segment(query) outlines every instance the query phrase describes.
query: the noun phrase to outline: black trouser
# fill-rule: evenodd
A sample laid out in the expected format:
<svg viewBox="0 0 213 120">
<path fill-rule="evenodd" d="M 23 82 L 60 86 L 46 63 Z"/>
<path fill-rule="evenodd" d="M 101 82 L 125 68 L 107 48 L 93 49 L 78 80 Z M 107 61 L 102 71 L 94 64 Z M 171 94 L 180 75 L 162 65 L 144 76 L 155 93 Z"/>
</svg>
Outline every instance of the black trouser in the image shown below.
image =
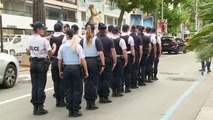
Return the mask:
<svg viewBox="0 0 213 120">
<path fill-rule="evenodd" d="M 142 59 L 140 64 L 139 73 L 139 80 L 138 78 L 139 82 L 144 82 L 146 79 L 146 73 L 147 59 L 148 55 L 147 54 L 143 54 Z"/>
<path fill-rule="evenodd" d="M 67 105 L 67 109 L 71 111 L 77 111 L 81 109 L 81 106 L 80 106 L 82 99 L 83 85 L 82 74 L 80 65 L 75 65 L 77 66 L 65 66 L 64 70 L 63 72 L 64 76 L 63 80 L 64 78 L 65 89 L 65 93 Z"/>
<path fill-rule="evenodd" d="M 130 87 L 131 82 L 131 78 L 132 66 L 133 58 L 131 54 L 128 54 L 128 64 L 127 65 L 124 69 L 123 83 L 123 86 L 125 83 L 125 87 L 128 88 Z"/>
<path fill-rule="evenodd" d="M 156 79 L 158 71 L 159 58 L 160 57 L 157 57 L 154 62 L 154 76 Z"/>
<path fill-rule="evenodd" d="M 212 58 L 207 59 L 202 61 L 201 60 L 202 70 L 205 70 L 206 65 L 207 66 L 207 70 L 211 70 L 210 69 Z"/>
<path fill-rule="evenodd" d="M 89 76 L 86 80 L 85 78 L 85 87 L 84 92 L 85 90 L 84 98 L 87 100 L 96 100 L 97 98 L 97 90 L 99 79 L 99 66 L 98 59 L 95 57 L 91 57 L 93 58 L 86 58 L 88 68 Z"/>
<path fill-rule="evenodd" d="M 146 73 L 148 77 L 148 79 L 152 79 L 150 78 L 153 77 L 153 71 L 154 57 L 154 52 L 151 52 L 147 62 L 147 73 Z"/>
<path fill-rule="evenodd" d="M 31 60 L 30 69 L 31 80 L 32 86 L 32 96 L 31 103 L 34 105 L 41 105 L 45 102 L 46 96 L 44 89 L 45 89 L 47 78 L 47 70 L 45 66 L 46 64 L 44 60 Z"/>
<path fill-rule="evenodd" d="M 59 74 L 58 65 L 58 60 L 57 58 L 53 58 L 52 61 L 51 69 L 52 77 L 54 85 L 54 90 L 56 98 L 63 99 L 64 97 L 64 80 L 60 78 Z"/>
<path fill-rule="evenodd" d="M 139 54 L 136 50 L 135 55 L 135 62 L 132 67 L 131 78 L 131 85 L 133 86 L 137 85 L 138 76 L 139 66 Z"/>
<path fill-rule="evenodd" d="M 98 87 L 98 93 L 99 97 L 108 97 L 110 92 L 109 88 L 110 86 L 110 82 L 112 78 L 112 69 L 111 71 L 112 67 L 112 59 L 110 58 L 106 58 L 105 61 L 105 69 L 101 76 L 100 75 L 100 79 Z"/>
<path fill-rule="evenodd" d="M 111 88 L 112 86 L 113 91 L 118 89 L 121 88 L 122 84 L 123 69 L 123 60 L 125 60 L 121 57 L 118 57 L 117 60 L 117 64 L 113 72 L 113 78 L 111 82 L 112 84 Z"/>
</svg>

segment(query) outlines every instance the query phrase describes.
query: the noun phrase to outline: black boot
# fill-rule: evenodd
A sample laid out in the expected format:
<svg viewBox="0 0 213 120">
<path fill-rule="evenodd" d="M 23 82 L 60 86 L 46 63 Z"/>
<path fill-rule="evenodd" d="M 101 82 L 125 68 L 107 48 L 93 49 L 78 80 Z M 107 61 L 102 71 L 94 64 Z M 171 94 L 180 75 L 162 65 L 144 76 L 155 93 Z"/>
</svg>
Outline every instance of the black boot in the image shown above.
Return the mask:
<svg viewBox="0 0 213 120">
<path fill-rule="evenodd" d="M 132 91 L 128 88 L 130 87 L 126 87 L 125 89 L 125 93 L 130 93 Z"/>
<path fill-rule="evenodd" d="M 43 115 L 48 113 L 48 111 L 44 109 L 44 106 L 42 105 L 38 105 L 38 109 L 37 110 L 36 115 Z"/>
<path fill-rule="evenodd" d="M 56 107 L 60 107 L 60 99 L 58 98 L 56 98 Z"/>
<path fill-rule="evenodd" d="M 101 97 L 99 101 L 99 103 L 111 103 L 112 101 L 108 99 L 110 98 L 106 97 Z"/>
<path fill-rule="evenodd" d="M 117 92 L 117 90 L 113 90 L 112 97 L 122 97 L 124 95 L 122 94 Z"/>
<path fill-rule="evenodd" d="M 33 115 L 36 115 L 37 114 L 38 106 L 36 105 L 34 105 L 33 111 Z"/>
<path fill-rule="evenodd" d="M 61 98 L 60 100 L 59 107 L 65 107 L 66 105 L 66 101 L 65 103 L 64 98 Z"/>
<path fill-rule="evenodd" d="M 90 110 L 91 108 L 91 101 L 90 100 L 86 100 L 86 110 Z"/>
<path fill-rule="evenodd" d="M 78 117 L 82 116 L 82 112 L 80 111 L 69 111 L 69 117 Z"/>
<path fill-rule="evenodd" d="M 95 110 L 99 108 L 95 105 L 95 100 L 93 100 L 89 103 L 91 103 L 90 110 Z"/>
</svg>

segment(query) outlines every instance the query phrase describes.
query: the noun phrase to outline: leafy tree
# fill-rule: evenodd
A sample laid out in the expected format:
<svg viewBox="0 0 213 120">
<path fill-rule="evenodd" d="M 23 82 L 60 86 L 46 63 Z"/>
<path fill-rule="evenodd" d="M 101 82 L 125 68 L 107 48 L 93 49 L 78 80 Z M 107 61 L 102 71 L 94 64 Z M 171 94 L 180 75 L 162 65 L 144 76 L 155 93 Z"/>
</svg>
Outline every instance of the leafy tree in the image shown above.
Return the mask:
<svg viewBox="0 0 213 120">
<path fill-rule="evenodd" d="M 205 22 L 206 24 L 197 34 L 193 36 L 193 37 L 189 42 L 189 50 L 194 50 L 197 54 L 198 58 L 202 60 L 213 57 L 213 12 L 212 14 L 213 8 L 213 1 L 205 3 L 199 7 L 199 18 Z"/>
<path fill-rule="evenodd" d="M 140 9 L 141 9 L 146 12 L 151 12 L 155 10 L 157 10 L 158 6 L 159 0 L 111 0 L 112 3 L 116 3 L 114 4 L 121 10 L 118 20 L 118 25 L 121 26 L 123 18 L 124 13 L 127 12 L 128 12 L 128 13 L 137 8 Z"/>
</svg>

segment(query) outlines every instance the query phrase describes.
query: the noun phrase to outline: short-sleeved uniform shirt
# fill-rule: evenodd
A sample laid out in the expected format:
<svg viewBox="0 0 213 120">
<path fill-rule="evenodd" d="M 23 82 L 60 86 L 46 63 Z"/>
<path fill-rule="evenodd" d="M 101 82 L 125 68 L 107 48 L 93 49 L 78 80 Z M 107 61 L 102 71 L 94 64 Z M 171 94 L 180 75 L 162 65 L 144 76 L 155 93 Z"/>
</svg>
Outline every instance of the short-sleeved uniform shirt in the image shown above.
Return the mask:
<svg viewBox="0 0 213 120">
<path fill-rule="evenodd" d="M 151 43 L 150 38 L 146 36 L 142 33 L 139 33 L 141 34 L 137 34 L 141 37 L 143 44 L 143 54 L 148 54 L 149 52 L 149 44 Z"/>
<path fill-rule="evenodd" d="M 134 40 L 135 50 L 135 51 L 139 53 L 139 46 L 143 45 L 141 37 L 140 37 L 135 33 L 131 33 L 130 36 L 132 36 Z"/>
<path fill-rule="evenodd" d="M 153 35 L 149 33 L 145 34 L 145 36 L 146 36 L 151 39 L 150 40 L 150 41 L 152 45 L 152 53 L 154 51 L 153 46 L 153 44 L 156 44 L 156 37 Z"/>
<path fill-rule="evenodd" d="M 115 48 L 113 40 L 108 37 L 104 34 L 100 34 L 96 36 L 100 39 L 100 40 L 102 43 L 104 49 L 104 53 L 105 57 L 111 57 L 111 49 L 114 48 Z"/>
<path fill-rule="evenodd" d="M 30 54 L 32 54 L 29 56 L 33 57 L 42 58 L 46 58 L 48 55 L 48 51 L 50 51 L 52 49 L 49 42 L 46 38 L 42 38 L 41 36 L 37 34 L 32 34 L 34 35 L 30 36 L 29 41 Z"/>
<path fill-rule="evenodd" d="M 88 46 L 84 43 L 86 43 L 86 38 L 84 38 L 84 39 L 80 41 L 80 45 L 82 46 L 85 53 L 86 58 L 87 57 L 93 57 L 97 56 L 99 54 L 97 53 L 96 55 L 93 53 L 97 51 L 98 52 L 105 50 L 104 49 L 102 43 L 100 40 L 100 39 L 97 38 L 97 36 L 94 36 L 92 40 L 92 44 L 89 46 Z M 90 56 L 91 54 L 93 55 L 91 56 Z M 88 56 L 89 53 L 90 55 Z M 94 54 L 95 56 L 93 56 Z"/>
<path fill-rule="evenodd" d="M 121 38 L 120 37 L 119 35 L 114 35 L 113 34 L 112 39 L 115 39 L 120 38 L 122 40 L 120 40 L 119 47 L 121 47 L 122 51 L 123 50 L 127 49 L 126 44 L 124 40 L 124 39 Z"/>
<path fill-rule="evenodd" d="M 58 57 L 56 57 L 60 60 L 63 60 L 64 64 L 68 64 L 66 65 L 73 64 L 80 64 L 80 59 L 85 58 L 84 52 L 81 46 L 82 45 L 77 44 L 76 47 L 75 51 L 71 49 L 73 48 L 72 47 L 69 41 L 65 42 L 64 45 L 63 43 L 59 49 L 58 53 Z"/>
<path fill-rule="evenodd" d="M 130 46 L 134 46 L 134 41 L 133 37 L 128 34 L 130 33 L 124 32 L 121 34 L 121 37 L 126 36 L 130 36 L 128 38 L 128 42 L 127 42 Z M 127 51 L 127 53 L 131 53 L 131 51 Z"/>
</svg>

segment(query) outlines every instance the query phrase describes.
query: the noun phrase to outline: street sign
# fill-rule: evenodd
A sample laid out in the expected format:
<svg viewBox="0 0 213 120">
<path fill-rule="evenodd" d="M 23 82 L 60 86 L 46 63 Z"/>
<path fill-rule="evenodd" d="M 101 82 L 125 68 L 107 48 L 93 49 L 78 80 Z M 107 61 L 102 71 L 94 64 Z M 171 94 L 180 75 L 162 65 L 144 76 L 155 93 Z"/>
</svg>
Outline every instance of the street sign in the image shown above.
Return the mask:
<svg viewBox="0 0 213 120">
<path fill-rule="evenodd" d="M 167 29 L 167 20 L 165 19 L 160 19 L 162 20 L 158 20 L 158 24 L 157 29 L 159 34 L 164 34 L 168 32 Z"/>
</svg>

